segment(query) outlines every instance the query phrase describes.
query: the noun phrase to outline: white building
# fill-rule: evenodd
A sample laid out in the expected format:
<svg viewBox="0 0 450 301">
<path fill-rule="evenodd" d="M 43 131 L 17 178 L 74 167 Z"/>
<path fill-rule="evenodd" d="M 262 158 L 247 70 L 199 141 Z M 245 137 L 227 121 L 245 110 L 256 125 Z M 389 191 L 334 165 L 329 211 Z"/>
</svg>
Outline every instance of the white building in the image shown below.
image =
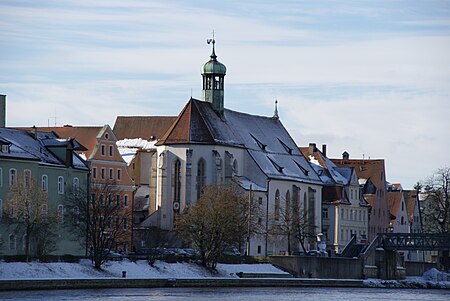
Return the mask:
<svg viewBox="0 0 450 301">
<path fill-rule="evenodd" d="M 202 187 L 206 185 L 238 183 L 243 190 L 252 191 L 252 197 L 259 203 L 262 214 L 260 221 L 266 230 L 274 223 L 280 222 L 280 213 L 288 204 L 295 203 L 303 210 L 310 212 L 308 217 L 313 221 L 317 232 L 321 230 L 321 202 L 322 184 L 318 176 L 298 149 L 295 143 L 280 121 L 276 108 L 273 116 L 265 117 L 241 113 L 224 108 L 224 79 L 227 68 L 216 59 L 213 40 L 213 49 L 209 60 L 202 69 L 204 100 L 190 99 L 171 126 L 156 144 L 157 166 L 151 169 L 151 178 L 156 177 L 155 213 L 148 218 L 158 222 L 162 229 L 171 230 L 178 215 L 188 206 L 196 201 L 201 195 Z M 288 250 L 287 239 L 284 235 L 270 235 L 266 232 L 250 240 L 250 255 L 280 254 Z M 290 250 L 298 250 L 300 246 L 294 245 Z"/>
</svg>

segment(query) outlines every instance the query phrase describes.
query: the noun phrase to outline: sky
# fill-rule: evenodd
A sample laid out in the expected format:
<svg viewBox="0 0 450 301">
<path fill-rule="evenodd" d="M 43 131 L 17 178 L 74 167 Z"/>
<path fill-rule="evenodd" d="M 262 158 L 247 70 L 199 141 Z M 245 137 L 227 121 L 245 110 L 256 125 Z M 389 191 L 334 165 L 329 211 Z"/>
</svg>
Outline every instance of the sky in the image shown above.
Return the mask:
<svg viewBox="0 0 450 301">
<path fill-rule="evenodd" d="M 117 115 L 177 115 L 191 97 L 202 99 L 200 67 L 209 59 L 211 48 L 205 41 L 215 32 L 217 58 L 228 67 L 225 82 L 225 108 L 258 115 L 271 116 L 277 99 L 280 119 L 298 145 L 307 146 L 311 141 L 319 146 L 326 143 L 328 158 L 339 158 L 345 150 L 354 158 L 385 158 L 387 180 L 408 189 L 440 168 L 450 164 L 450 1 L 415 1 L 411 0 L 373 1 L 312 1 L 278 0 L 230 1 L 58 0 L 0 0 L 0 94 L 7 95 L 7 126 L 88 125 L 114 124 Z"/>
</svg>

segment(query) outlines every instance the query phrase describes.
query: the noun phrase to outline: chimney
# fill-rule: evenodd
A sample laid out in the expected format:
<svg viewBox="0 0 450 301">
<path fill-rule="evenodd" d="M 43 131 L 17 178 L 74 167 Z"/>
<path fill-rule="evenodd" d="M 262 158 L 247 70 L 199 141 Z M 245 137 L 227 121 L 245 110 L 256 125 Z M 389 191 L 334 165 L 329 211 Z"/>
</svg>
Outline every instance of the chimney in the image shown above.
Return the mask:
<svg viewBox="0 0 450 301">
<path fill-rule="evenodd" d="M 345 152 L 342 154 L 342 159 L 345 160 L 349 160 L 349 153 L 347 151 L 343 151 Z"/>
<path fill-rule="evenodd" d="M 66 153 L 66 160 L 65 164 L 68 168 L 69 167 L 73 165 L 73 139 L 69 138 L 68 140 L 67 138 Z"/>
<path fill-rule="evenodd" d="M 322 153 L 326 158 L 327 145 L 326 144 L 322 144 Z"/>
<path fill-rule="evenodd" d="M 311 155 L 313 154 L 316 149 L 316 144 L 314 143 L 309 143 L 308 154 Z"/>
<path fill-rule="evenodd" d="M 4 95 L 0 94 L 0 128 L 2 128 L 6 127 L 6 95 Z"/>
</svg>

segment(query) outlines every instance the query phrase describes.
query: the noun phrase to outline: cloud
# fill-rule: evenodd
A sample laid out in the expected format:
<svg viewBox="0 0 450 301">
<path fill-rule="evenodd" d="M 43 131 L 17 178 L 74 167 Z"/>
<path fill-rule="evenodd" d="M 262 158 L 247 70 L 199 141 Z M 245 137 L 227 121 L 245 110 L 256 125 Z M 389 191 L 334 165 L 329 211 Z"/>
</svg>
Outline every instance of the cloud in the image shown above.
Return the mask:
<svg viewBox="0 0 450 301">
<path fill-rule="evenodd" d="M 305 146 L 308 142 L 327 143 L 331 156 L 338 157 L 344 149 L 356 157 L 385 157 L 389 177 L 396 181 L 404 181 L 407 188 L 440 165 L 448 164 L 444 149 L 449 147 L 448 121 L 450 88 L 450 31 L 447 15 L 449 8 L 445 2 L 431 1 L 426 4 L 414 1 L 326 1 L 320 4 L 315 1 L 244 1 L 208 2 L 116 0 L 71 1 L 3 1 L 0 5 L 0 34 L 2 38 L 0 93 L 8 95 L 8 125 L 46 125 L 53 122 L 56 114 L 57 124 L 100 125 L 106 123 L 113 125 L 116 115 L 177 115 L 191 95 L 201 98 L 200 66 L 209 58 L 210 50 L 205 41 L 215 29 L 218 59 L 227 66 L 226 85 L 226 106 L 232 109 L 260 115 L 272 115 L 275 98 L 279 100 L 282 121 L 298 143 Z"/>
</svg>

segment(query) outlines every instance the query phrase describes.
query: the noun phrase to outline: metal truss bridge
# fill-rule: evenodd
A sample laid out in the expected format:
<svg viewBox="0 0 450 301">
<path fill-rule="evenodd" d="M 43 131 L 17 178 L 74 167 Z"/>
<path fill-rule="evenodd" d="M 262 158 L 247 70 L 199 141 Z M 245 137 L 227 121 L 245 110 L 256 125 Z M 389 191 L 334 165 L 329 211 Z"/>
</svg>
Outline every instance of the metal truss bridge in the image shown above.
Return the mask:
<svg viewBox="0 0 450 301">
<path fill-rule="evenodd" d="M 389 251 L 400 250 L 405 250 L 440 251 L 450 251 L 450 234 L 443 234 L 421 233 L 383 233 L 379 234 L 378 233 L 379 245 L 385 249 Z"/>
</svg>

